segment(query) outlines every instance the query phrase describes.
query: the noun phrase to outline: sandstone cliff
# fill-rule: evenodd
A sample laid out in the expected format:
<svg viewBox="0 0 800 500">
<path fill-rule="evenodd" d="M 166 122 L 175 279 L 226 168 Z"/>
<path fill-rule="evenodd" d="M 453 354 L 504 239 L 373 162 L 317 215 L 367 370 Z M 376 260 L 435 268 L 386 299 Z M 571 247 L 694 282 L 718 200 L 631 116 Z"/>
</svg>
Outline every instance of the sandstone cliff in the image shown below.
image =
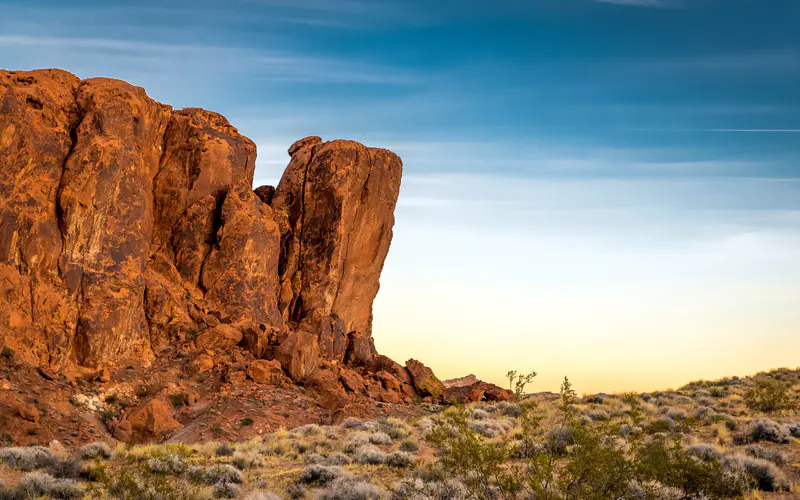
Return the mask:
<svg viewBox="0 0 800 500">
<path fill-rule="evenodd" d="M 219 114 L 195 108 L 175 110 L 148 97 L 143 89 L 121 81 L 102 78 L 82 79 L 59 69 L 24 72 L 0 71 L 0 345 L 46 373 L 83 374 L 154 362 L 165 351 L 187 352 L 189 373 L 233 350 L 234 361 L 221 367 L 226 381 L 247 379 L 277 383 L 287 377 L 316 389 L 331 408 L 340 408 L 357 394 L 396 404 L 427 396 L 441 398 L 444 388 L 427 368 L 412 359 L 411 371 L 376 353 L 372 337 L 372 303 L 378 291 L 380 274 L 390 245 L 402 170 L 401 160 L 392 152 L 347 141 L 324 142 L 318 137 L 303 138 L 289 148 L 291 160 L 277 188 L 265 186 L 252 190 L 256 146 Z"/>
</svg>

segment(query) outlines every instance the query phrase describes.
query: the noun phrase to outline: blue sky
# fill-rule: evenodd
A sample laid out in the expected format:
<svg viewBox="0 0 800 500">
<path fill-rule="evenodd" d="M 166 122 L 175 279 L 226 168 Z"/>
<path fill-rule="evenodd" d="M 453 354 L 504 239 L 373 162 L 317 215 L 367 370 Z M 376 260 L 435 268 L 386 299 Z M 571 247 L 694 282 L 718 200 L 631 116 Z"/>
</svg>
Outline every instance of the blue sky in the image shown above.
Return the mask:
<svg viewBox="0 0 800 500">
<path fill-rule="evenodd" d="M 405 170 L 393 247 L 388 259 L 374 315 L 377 348 L 397 358 L 419 357 L 446 378 L 471 372 L 498 382 L 508 368 L 539 370 L 541 389 L 553 389 L 564 374 L 573 375 L 580 390 L 619 390 L 677 385 L 691 378 L 718 376 L 797 363 L 800 340 L 800 14 L 797 0 L 615 0 L 383 1 L 377 0 L 83 1 L 0 1 L 0 66 L 15 69 L 62 67 L 84 77 L 110 75 L 145 87 L 151 96 L 176 107 L 199 106 L 221 112 L 260 146 L 256 184 L 275 183 L 287 162 L 286 147 L 305 135 L 349 138 L 394 150 L 404 158 Z"/>
</svg>

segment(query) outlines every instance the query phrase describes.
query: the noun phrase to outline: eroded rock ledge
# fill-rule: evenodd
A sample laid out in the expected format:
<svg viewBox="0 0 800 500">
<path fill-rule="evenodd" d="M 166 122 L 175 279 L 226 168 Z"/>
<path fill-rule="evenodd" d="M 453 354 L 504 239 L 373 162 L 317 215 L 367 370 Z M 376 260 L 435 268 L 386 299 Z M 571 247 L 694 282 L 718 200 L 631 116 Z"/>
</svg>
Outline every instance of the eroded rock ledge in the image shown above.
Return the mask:
<svg viewBox="0 0 800 500">
<path fill-rule="evenodd" d="M 265 186 L 252 190 L 256 147 L 221 115 L 193 107 L 177 111 L 148 97 L 143 89 L 121 81 L 102 78 L 82 79 L 59 69 L 24 72 L 0 71 L 0 260 L 0 346 L 14 350 L 22 360 L 48 373 L 100 371 L 130 363 L 149 363 L 166 349 L 186 351 L 188 370 L 235 348 L 247 354 L 230 376 L 269 382 L 284 378 L 316 388 L 331 407 L 341 406 L 353 392 L 396 404 L 422 397 L 445 399 L 445 388 L 425 366 L 411 359 L 408 368 L 376 353 L 372 338 L 372 304 L 390 242 L 402 170 L 402 160 L 389 151 L 342 140 L 324 142 L 318 137 L 306 137 L 290 147 L 291 160 L 277 188 Z"/>
</svg>

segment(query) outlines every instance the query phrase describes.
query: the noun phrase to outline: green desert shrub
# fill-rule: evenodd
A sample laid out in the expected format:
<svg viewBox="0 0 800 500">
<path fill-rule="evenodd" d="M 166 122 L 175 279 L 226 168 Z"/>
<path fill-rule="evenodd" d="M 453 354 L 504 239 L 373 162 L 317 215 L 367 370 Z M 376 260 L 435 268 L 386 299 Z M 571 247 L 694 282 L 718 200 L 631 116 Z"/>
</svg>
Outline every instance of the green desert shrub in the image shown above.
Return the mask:
<svg viewBox="0 0 800 500">
<path fill-rule="evenodd" d="M 0 448 L 0 461 L 10 467 L 25 471 L 30 471 L 39 468 L 44 468 L 52 462 L 53 456 L 49 449 L 39 446 L 32 446 L 30 447 L 20 447 Z"/>
<path fill-rule="evenodd" d="M 513 427 L 504 421 L 487 419 L 488 420 L 471 420 L 469 424 L 470 429 L 488 438 L 493 438 L 506 433 Z"/>
<path fill-rule="evenodd" d="M 216 447 L 215 452 L 215 456 L 222 457 L 233 456 L 236 450 L 230 445 L 226 443 L 221 443 Z"/>
<path fill-rule="evenodd" d="M 744 395 L 744 399 L 747 406 L 751 409 L 768 413 L 786 410 L 791 410 L 797 407 L 794 395 L 793 396 L 791 383 L 778 380 L 764 376 L 753 378 L 752 384 L 746 391 Z"/>
<path fill-rule="evenodd" d="M 243 470 L 258 467 L 263 464 L 263 460 L 259 454 L 251 452 L 235 452 L 232 458 L 231 463 L 238 469 Z"/>
<path fill-rule="evenodd" d="M 725 413 L 719 413 L 713 418 L 718 422 L 723 422 L 726 428 L 732 431 L 738 429 L 738 423 L 737 419 L 733 416 L 729 414 Z"/>
<path fill-rule="evenodd" d="M 466 500 L 470 497 L 467 489 L 461 481 L 452 478 L 448 479 L 430 479 L 426 480 L 417 477 L 407 479 L 395 485 L 392 489 L 391 500 Z"/>
<path fill-rule="evenodd" d="M 334 481 L 326 488 L 318 493 L 318 500 L 378 500 L 382 498 L 381 492 L 372 484 L 360 478 L 346 477 L 340 477 Z"/>
<path fill-rule="evenodd" d="M 287 486 L 287 496 L 293 500 L 297 500 L 305 497 L 306 493 L 306 488 L 301 484 L 297 483 L 293 483 Z"/>
<path fill-rule="evenodd" d="M 419 446 L 417 442 L 412 440 L 404 440 L 400 445 L 400 450 L 402 451 L 414 453 L 419 450 Z"/>
<path fill-rule="evenodd" d="M 610 415 L 607 411 L 600 409 L 589 410 L 586 414 L 592 421 L 605 421 L 610 419 Z"/>
<path fill-rule="evenodd" d="M 426 438 L 431 432 L 434 426 L 433 421 L 429 418 L 424 418 L 420 420 L 415 424 L 420 430 L 420 434 L 422 438 Z"/>
<path fill-rule="evenodd" d="M 243 481 L 243 476 L 241 472 L 234 467 L 228 464 L 216 464 L 209 467 L 204 467 L 196 465 L 191 465 L 187 468 L 186 477 L 193 482 L 213 485 L 222 482 L 241 484 Z"/>
<path fill-rule="evenodd" d="M 220 482 L 213 485 L 212 492 L 215 498 L 235 498 L 239 492 L 239 488 L 236 484 L 225 482 Z"/>
<path fill-rule="evenodd" d="M 376 430 L 377 430 L 386 434 L 393 440 L 403 439 L 409 436 L 411 432 L 410 427 L 404 422 L 395 418 L 381 418 L 376 423 Z"/>
<path fill-rule="evenodd" d="M 150 459 L 147 462 L 148 467 L 153 474 L 169 475 L 176 476 L 184 474 L 187 470 L 187 463 L 180 457 L 176 455 L 170 454 L 163 457 L 158 457 Z"/>
<path fill-rule="evenodd" d="M 479 408 L 475 408 L 472 412 L 472 418 L 476 420 L 486 420 L 490 418 L 490 416 L 489 412 Z"/>
<path fill-rule="evenodd" d="M 402 451 L 395 451 L 386 455 L 383 461 L 384 464 L 392 467 L 403 468 L 411 466 L 414 462 L 414 457 L 409 453 Z"/>
<path fill-rule="evenodd" d="M 522 410 L 519 404 L 504 401 L 499 403 L 498 404 L 498 409 L 501 414 L 502 415 L 510 417 L 517 418 L 522 415 Z"/>
<path fill-rule="evenodd" d="M 374 432 L 368 435 L 369 443 L 376 445 L 390 445 L 392 442 L 392 438 L 387 433 L 383 432 Z"/>
<path fill-rule="evenodd" d="M 663 407 L 661 411 L 665 416 L 671 419 L 676 421 L 681 420 L 685 420 L 688 416 L 686 411 L 680 408 Z"/>
<path fill-rule="evenodd" d="M 325 431 L 321 426 L 314 424 L 308 424 L 291 430 L 290 433 L 304 437 L 321 436 L 325 435 Z"/>
<path fill-rule="evenodd" d="M 245 500 L 282 500 L 280 496 L 274 493 L 268 492 L 257 491 L 253 491 L 245 497 Z"/>
<path fill-rule="evenodd" d="M 316 464 L 307 466 L 298 479 L 299 483 L 315 485 L 325 485 L 344 475 L 346 473 L 340 467 L 334 466 L 328 466 Z"/>
<path fill-rule="evenodd" d="M 786 465 L 787 461 L 785 454 L 775 450 L 770 450 L 758 445 L 753 444 L 746 447 L 745 452 L 747 455 L 754 458 L 766 460 L 780 466 Z"/>
<path fill-rule="evenodd" d="M 55 478 L 72 479 L 86 478 L 90 476 L 88 469 L 81 461 L 75 458 L 68 458 L 53 456 L 50 462 L 45 468 L 46 472 Z"/>
<path fill-rule="evenodd" d="M 757 485 L 758 489 L 769 492 L 788 491 L 790 484 L 785 474 L 773 463 L 766 460 L 739 455 L 727 456 L 723 461 L 726 468 L 732 473 L 744 473 Z"/>
<path fill-rule="evenodd" d="M 335 466 L 343 466 L 351 464 L 351 459 L 347 455 L 338 452 L 334 452 L 323 458 L 322 462 L 326 465 Z"/>
<path fill-rule="evenodd" d="M 650 423 L 647 427 L 648 432 L 653 433 L 673 432 L 678 430 L 681 427 L 673 419 L 667 416 L 663 416 Z"/>
<path fill-rule="evenodd" d="M 606 396 L 598 394 L 596 395 L 590 395 L 583 397 L 581 402 L 585 404 L 601 404 L 601 405 L 605 403 Z"/>
<path fill-rule="evenodd" d="M 363 464 L 374 465 L 378 465 L 384 463 L 386 457 L 385 453 L 373 445 L 369 444 L 365 444 L 357 449 L 354 455 L 356 461 Z"/>
<path fill-rule="evenodd" d="M 713 460 L 719 461 L 724 455 L 720 450 L 713 445 L 706 443 L 699 443 L 687 447 L 686 450 L 689 455 L 696 457 L 706 462 L 715 461 Z"/>
<path fill-rule="evenodd" d="M 173 407 L 180 408 L 188 404 L 188 395 L 182 392 L 175 393 L 169 396 L 170 400 Z"/>
<path fill-rule="evenodd" d="M 360 430 L 364 431 L 368 430 L 372 430 L 363 420 L 353 417 L 348 417 L 341 423 L 341 427 L 345 429 Z"/>
<path fill-rule="evenodd" d="M 33 499 L 41 497 L 57 499 L 78 499 L 83 497 L 83 491 L 80 487 L 77 482 L 69 479 L 57 479 L 48 474 L 40 472 L 31 472 L 21 479 L 14 492 L 16 498 L 23 499 Z"/>
<path fill-rule="evenodd" d="M 717 387 L 712 387 L 709 392 L 711 397 L 716 398 L 722 398 L 726 397 L 728 393 L 727 388 Z"/>
<path fill-rule="evenodd" d="M 82 460 L 89 460 L 97 458 L 104 459 L 112 458 L 113 452 L 109 445 L 103 442 L 94 442 L 86 445 L 78 449 L 77 454 Z"/>
<path fill-rule="evenodd" d="M 765 441 L 782 444 L 788 442 L 791 438 L 791 433 L 788 426 L 781 424 L 770 419 L 758 419 L 750 423 L 749 435 L 753 441 Z"/>
<path fill-rule="evenodd" d="M 349 453 L 353 453 L 360 447 L 368 444 L 379 445 L 388 445 L 392 443 L 392 439 L 388 434 L 381 432 L 359 432 L 350 436 L 344 447 L 345 452 Z"/>
</svg>

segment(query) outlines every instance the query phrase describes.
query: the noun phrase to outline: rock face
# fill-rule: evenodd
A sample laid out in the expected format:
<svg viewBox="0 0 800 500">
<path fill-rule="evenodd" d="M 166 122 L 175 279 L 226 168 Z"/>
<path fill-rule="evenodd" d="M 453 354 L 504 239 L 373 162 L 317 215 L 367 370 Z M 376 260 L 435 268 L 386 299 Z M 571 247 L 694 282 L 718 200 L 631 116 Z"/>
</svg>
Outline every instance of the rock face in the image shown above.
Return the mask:
<svg viewBox="0 0 800 500">
<path fill-rule="evenodd" d="M 221 115 L 198 109 L 176 111 L 149 98 L 142 89 L 114 79 L 80 79 L 59 69 L 28 72 L 0 72 L 0 165 L 0 330 L 0 342 L 14 348 L 26 362 L 60 368 L 70 363 L 90 367 L 108 366 L 124 360 L 150 361 L 156 351 L 216 323 L 221 318 L 232 320 L 247 317 L 257 322 L 281 325 L 277 298 L 280 233 L 271 211 L 251 190 L 256 146 L 236 131 Z"/>
<path fill-rule="evenodd" d="M 288 378 L 316 389 L 331 408 L 341 408 L 351 398 L 366 394 L 393 404 L 443 392 L 445 388 L 425 365 L 409 362 L 407 368 L 377 354 L 372 337 L 372 305 L 391 240 L 402 169 L 401 161 L 394 153 L 343 140 L 324 142 L 318 137 L 307 137 L 289 147 L 290 162 L 277 188 L 265 186 L 252 190 L 256 147 L 221 115 L 193 107 L 177 111 L 148 97 L 143 89 L 121 81 L 102 78 L 82 80 L 60 69 L 24 72 L 0 71 L 0 342 L 53 379 L 65 369 L 96 373 L 125 364 L 147 365 L 163 351 L 196 351 L 184 368 L 187 374 L 216 373 L 232 383 L 283 383 Z M 118 431 L 159 434 L 177 428 L 167 408 L 156 402 L 134 414 Z M 240 366 L 217 366 L 218 354 L 239 350 L 257 361 Z"/>
<path fill-rule="evenodd" d="M 372 303 L 379 289 L 378 279 L 388 252 L 394 220 L 393 214 L 399 192 L 402 163 L 397 156 L 386 150 L 369 148 L 352 141 L 334 141 L 323 143 L 319 137 L 309 137 L 294 144 L 289 150 L 292 159 L 272 198 L 272 206 L 284 222 L 279 269 L 281 288 L 279 303 L 283 319 L 290 326 L 310 329 L 320 333 L 320 347 L 326 358 L 342 361 L 356 361 L 360 364 L 370 364 L 375 353 L 371 343 Z"/>
</svg>

